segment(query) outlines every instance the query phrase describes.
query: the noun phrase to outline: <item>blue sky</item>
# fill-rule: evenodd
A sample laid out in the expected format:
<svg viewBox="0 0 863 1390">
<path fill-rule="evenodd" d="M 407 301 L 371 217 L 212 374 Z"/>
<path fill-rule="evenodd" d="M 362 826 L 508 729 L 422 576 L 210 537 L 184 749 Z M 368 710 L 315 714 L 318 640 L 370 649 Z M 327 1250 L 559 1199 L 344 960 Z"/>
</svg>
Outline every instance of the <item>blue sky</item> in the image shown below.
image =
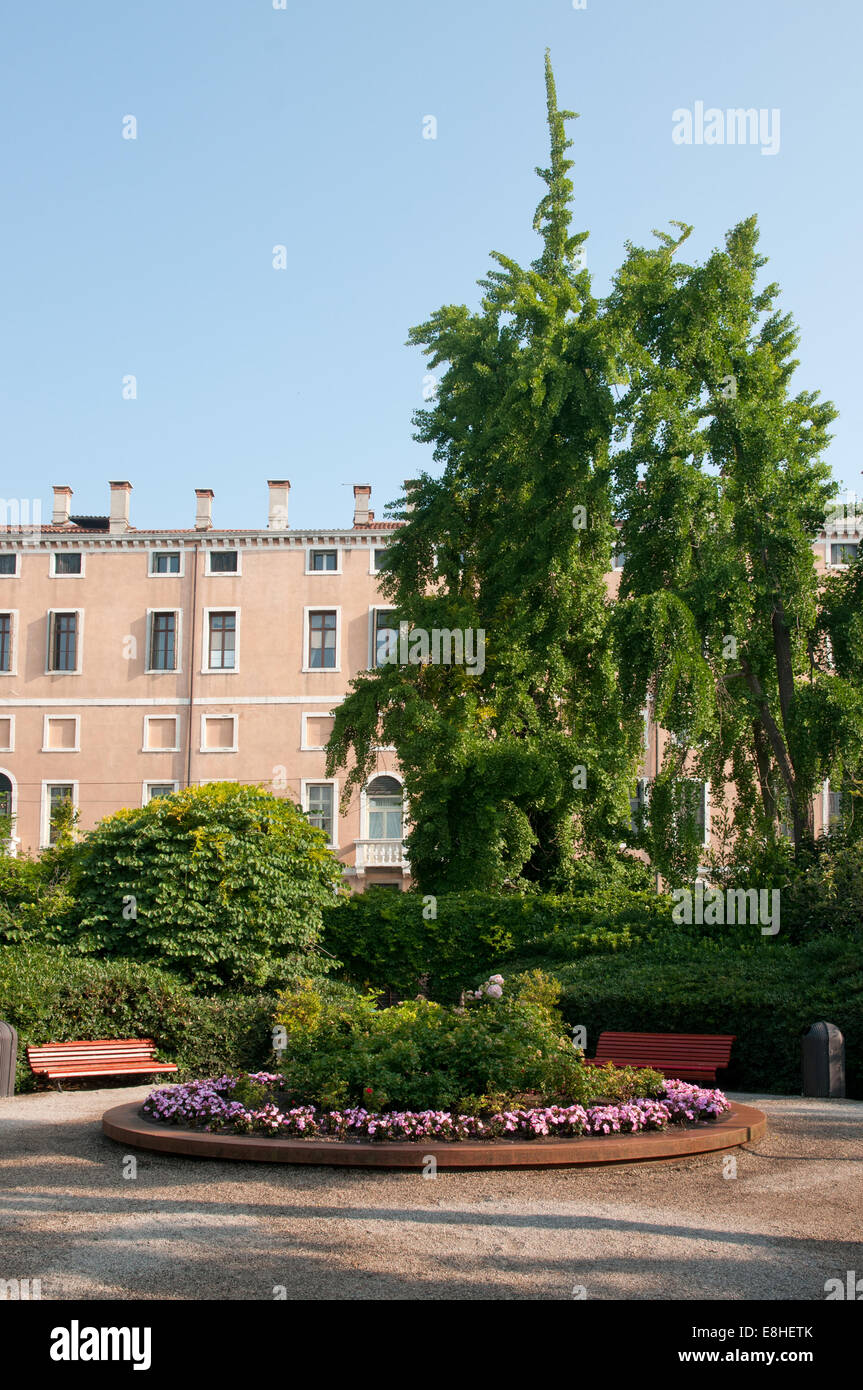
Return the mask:
<svg viewBox="0 0 863 1390">
<path fill-rule="evenodd" d="M 433 466 L 430 449 L 412 441 L 411 412 L 421 404 L 425 359 L 405 344 L 408 329 L 446 301 L 474 303 L 493 248 L 527 262 L 538 253 L 531 218 L 542 189 L 533 166 L 547 162 L 542 54 L 551 47 L 560 103 L 582 113 L 573 127 L 577 226 L 589 228 L 588 259 L 597 293 L 604 293 L 628 239 L 642 243 L 674 217 L 694 224 L 689 257 L 707 255 L 737 220 L 758 213 L 767 268 L 803 330 L 796 388 L 818 389 L 841 409 L 828 459 L 844 486 L 861 489 L 860 287 L 859 56 L 863 25 L 859 0 L 728 0 L 712 5 L 662 0 L 542 0 L 332 1 L 210 0 L 59 4 L 7 6 L 2 26 L 2 319 L 0 342 L 0 495 L 49 499 L 52 483 L 70 483 L 77 511 L 107 512 L 108 479 L 131 480 L 135 526 L 193 526 L 195 487 L 212 486 L 217 527 L 265 524 L 267 477 L 290 477 L 292 526 L 350 525 L 353 482 L 370 483 L 378 516 L 406 478 Z M 671 140 L 672 112 L 701 100 L 708 107 L 780 108 L 782 141 L 775 157 L 750 146 L 678 146 Z M 276 244 L 287 246 L 287 270 L 271 266 Z M 137 118 L 138 139 L 121 138 L 126 115 Z M 138 399 L 123 400 L 122 382 L 134 374 Z M 437 118 L 437 139 L 422 138 L 427 115 Z"/>
</svg>

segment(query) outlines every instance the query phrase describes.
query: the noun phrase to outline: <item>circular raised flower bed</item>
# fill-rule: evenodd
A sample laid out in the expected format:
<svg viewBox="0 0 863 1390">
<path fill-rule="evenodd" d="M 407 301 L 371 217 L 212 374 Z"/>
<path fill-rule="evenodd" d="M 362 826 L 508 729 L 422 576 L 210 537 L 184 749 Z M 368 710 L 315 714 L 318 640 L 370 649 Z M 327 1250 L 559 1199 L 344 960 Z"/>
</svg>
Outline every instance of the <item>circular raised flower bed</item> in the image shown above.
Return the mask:
<svg viewBox="0 0 863 1390">
<path fill-rule="evenodd" d="M 729 1102 L 721 1092 L 668 1080 L 660 1097 L 634 1099 L 626 1103 L 520 1108 L 481 1118 L 433 1111 L 372 1113 L 359 1108 L 321 1112 L 308 1105 L 281 1110 L 275 1099 L 254 1109 L 232 1097 L 236 1079 L 225 1077 L 156 1089 L 144 1102 L 116 1106 L 103 1115 L 103 1133 L 124 1145 L 190 1156 L 252 1161 L 424 1169 L 432 1157 L 439 1168 L 578 1166 L 660 1159 L 723 1150 L 759 1138 L 767 1125 L 762 1111 Z M 257 1074 L 248 1080 L 274 1089 L 280 1079 L 273 1074 Z"/>
</svg>

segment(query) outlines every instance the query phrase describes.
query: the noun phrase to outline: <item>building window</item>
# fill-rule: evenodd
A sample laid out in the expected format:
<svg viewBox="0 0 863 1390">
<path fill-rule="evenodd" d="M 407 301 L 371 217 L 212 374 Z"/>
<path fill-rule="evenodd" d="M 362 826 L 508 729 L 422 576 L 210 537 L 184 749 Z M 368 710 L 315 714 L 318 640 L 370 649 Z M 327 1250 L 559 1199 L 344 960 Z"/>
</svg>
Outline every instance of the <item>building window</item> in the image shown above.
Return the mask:
<svg viewBox="0 0 863 1390">
<path fill-rule="evenodd" d="M 237 752 L 237 728 L 238 716 L 234 715 L 220 716 L 201 715 L 201 739 L 200 752 Z"/>
<path fill-rule="evenodd" d="M 143 752 L 151 752 L 179 751 L 178 728 L 178 716 L 158 716 L 144 715 Z"/>
<path fill-rule="evenodd" d="M 54 566 L 53 572 L 55 576 L 68 575 L 75 575 L 80 576 L 82 572 L 82 554 L 78 552 L 55 552 L 53 556 Z"/>
<path fill-rule="evenodd" d="M 310 550 L 309 555 L 309 572 L 338 572 L 338 552 L 334 549 L 329 550 Z"/>
<path fill-rule="evenodd" d="M 336 669 L 337 614 L 335 610 L 319 610 L 309 612 L 309 633 L 308 664 L 310 669 Z"/>
<path fill-rule="evenodd" d="M 614 548 L 612 555 L 612 566 L 615 570 L 623 568 L 625 563 L 625 552 L 619 548 Z"/>
<path fill-rule="evenodd" d="M 708 809 L 708 783 L 696 779 L 688 778 L 682 780 L 679 789 L 679 812 L 682 817 L 691 818 L 699 834 L 701 844 L 707 844 L 709 836 Z"/>
<path fill-rule="evenodd" d="M 373 645 L 373 666 L 376 668 L 394 661 L 397 657 L 398 629 L 391 626 L 390 615 L 393 610 L 376 608 L 374 612 Z"/>
<path fill-rule="evenodd" d="M 79 738 L 80 716 L 51 716 L 45 715 L 43 722 L 43 752 L 77 752 L 80 748 Z"/>
<path fill-rule="evenodd" d="M 368 838 L 375 840 L 395 840 L 400 841 L 403 837 L 403 798 L 401 785 L 394 777 L 380 776 L 373 779 L 367 788 L 368 824 Z"/>
<path fill-rule="evenodd" d="M 153 671 L 176 671 L 176 637 L 177 615 L 172 611 L 151 613 L 149 669 Z"/>
<path fill-rule="evenodd" d="M 332 783 L 307 783 L 305 790 L 306 803 L 305 808 L 311 824 L 324 831 L 326 835 L 328 843 L 334 844 L 333 828 L 334 824 L 334 787 Z"/>
<path fill-rule="evenodd" d="M 317 751 L 324 750 L 333 730 L 334 724 L 334 718 L 332 714 L 319 714 L 315 712 L 301 714 L 301 751 Z"/>
<path fill-rule="evenodd" d="M 16 576 L 17 572 L 17 556 L 14 552 L 10 553 L 0 554 L 0 576 Z"/>
<path fill-rule="evenodd" d="M 7 752 L 14 751 L 14 715 L 0 715 L 0 751 Z"/>
<path fill-rule="evenodd" d="M 11 818 L 12 814 L 12 796 L 13 790 L 10 778 L 4 774 L 0 774 L 0 817 L 5 818 Z"/>
<path fill-rule="evenodd" d="M 387 547 L 375 547 L 372 553 L 373 573 L 380 573 L 385 566 L 387 551 Z"/>
<path fill-rule="evenodd" d="M 60 827 L 65 818 L 67 807 L 74 807 L 75 793 L 75 784 L 48 784 L 48 828 L 47 841 L 49 845 L 55 845 Z"/>
<path fill-rule="evenodd" d="M 9 673 L 12 668 L 12 613 L 0 613 L 0 672 Z"/>
<path fill-rule="evenodd" d="M 152 800 L 157 798 L 170 796 L 176 793 L 178 789 L 178 782 L 144 782 L 144 788 L 143 805 L 148 804 Z"/>
<path fill-rule="evenodd" d="M 235 610 L 224 612 L 210 612 L 208 624 L 208 670 L 236 670 L 236 625 L 237 619 Z"/>
<path fill-rule="evenodd" d="M 179 552 L 152 552 L 150 574 L 155 575 L 179 575 L 181 571 L 181 557 Z"/>
<path fill-rule="evenodd" d="M 837 543 L 831 543 L 831 565 L 846 565 L 851 564 L 858 558 L 858 543 L 854 542 L 841 542 Z"/>
<path fill-rule="evenodd" d="M 239 573 L 238 554 L 236 550 L 225 550 L 223 551 L 208 551 L 208 571 L 209 575 L 222 574 L 235 574 Z"/>
<path fill-rule="evenodd" d="M 78 668 L 78 612 L 53 612 L 50 617 L 49 670 L 53 672 L 75 672 Z"/>
<path fill-rule="evenodd" d="M 630 832 L 635 835 L 640 833 L 643 827 L 643 820 L 649 804 L 649 778 L 638 778 L 634 794 L 630 798 L 630 807 L 631 811 L 630 822 Z"/>
</svg>

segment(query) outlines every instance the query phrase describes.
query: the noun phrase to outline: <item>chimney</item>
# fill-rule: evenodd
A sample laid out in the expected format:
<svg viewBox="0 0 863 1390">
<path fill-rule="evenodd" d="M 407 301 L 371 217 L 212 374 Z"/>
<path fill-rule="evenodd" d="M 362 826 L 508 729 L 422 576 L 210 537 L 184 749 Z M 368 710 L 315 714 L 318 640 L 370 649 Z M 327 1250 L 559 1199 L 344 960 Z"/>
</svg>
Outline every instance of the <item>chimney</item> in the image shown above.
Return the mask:
<svg viewBox="0 0 863 1390">
<path fill-rule="evenodd" d="M 291 485 L 289 480 L 268 480 L 269 498 L 268 529 L 283 531 L 288 529 L 288 508 L 289 494 Z"/>
<path fill-rule="evenodd" d="M 54 498 L 52 524 L 56 526 L 68 526 L 70 522 L 70 513 L 72 493 L 71 487 L 67 485 L 54 485 L 53 490 Z"/>
<path fill-rule="evenodd" d="M 413 510 L 414 504 L 412 498 L 412 492 L 418 485 L 419 480 L 415 479 L 404 480 L 403 484 L 405 495 L 405 510 L 409 512 Z"/>
<path fill-rule="evenodd" d="M 353 490 L 355 502 L 353 523 L 354 527 L 368 526 L 373 519 L 373 513 L 368 509 L 371 495 L 371 485 L 354 485 Z"/>
<path fill-rule="evenodd" d="M 109 534 L 122 534 L 130 529 L 129 521 L 131 484 L 127 481 L 110 481 L 110 507 Z"/>
<path fill-rule="evenodd" d="M 214 495 L 213 491 L 209 489 L 196 489 L 195 493 L 197 501 L 196 506 L 195 530 L 207 530 L 212 529 L 212 502 Z"/>
</svg>

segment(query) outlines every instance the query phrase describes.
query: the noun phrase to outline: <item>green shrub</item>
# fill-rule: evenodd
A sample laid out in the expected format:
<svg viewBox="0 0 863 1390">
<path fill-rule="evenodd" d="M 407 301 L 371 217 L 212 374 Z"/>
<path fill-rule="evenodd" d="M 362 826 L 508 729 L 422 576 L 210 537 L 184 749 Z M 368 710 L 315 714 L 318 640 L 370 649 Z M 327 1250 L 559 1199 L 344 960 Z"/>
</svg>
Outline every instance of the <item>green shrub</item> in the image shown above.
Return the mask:
<svg viewBox="0 0 863 1390">
<path fill-rule="evenodd" d="M 387 1009 L 376 1009 L 374 995 L 355 992 L 350 996 L 310 1003 L 309 990 L 281 995 L 275 1021 L 286 1029 L 288 1041 L 281 1068 L 287 1088 L 298 1102 L 326 1106 L 362 1105 L 369 1109 L 458 1109 L 468 1098 L 530 1094 L 573 1102 L 591 1098 L 593 1081 L 547 1002 L 534 1002 L 543 984 L 533 977 L 521 995 L 516 981 L 501 997 L 452 1008 L 420 998 Z M 553 985 L 545 990 L 545 1001 L 553 994 Z"/>
<path fill-rule="evenodd" d="M 535 894 L 446 894 L 432 901 L 415 892 L 395 893 L 372 889 L 325 909 L 323 944 L 341 960 L 352 979 L 379 990 L 389 989 L 398 997 L 414 995 L 422 982 L 430 996 L 441 1001 L 455 1000 L 464 984 L 482 977 L 493 965 L 502 970 L 513 960 L 528 957 L 539 966 L 575 959 L 583 953 L 622 951 L 665 930 L 670 922 L 671 899 L 657 894 L 640 876 L 636 888 L 612 879 L 605 887 L 592 881 L 592 892 L 570 897 Z"/>
<path fill-rule="evenodd" d="M 720 1074 L 719 1084 L 730 1089 L 799 1095 L 801 1088 L 801 1034 L 813 1023 L 822 1019 L 836 1024 L 845 1035 L 848 1095 L 863 1097 L 863 968 L 857 943 L 825 936 L 802 946 L 759 937 L 744 946 L 677 933 L 614 957 L 585 957 L 555 969 L 562 985 L 561 1010 L 568 1023 L 587 1028 L 589 1056 L 602 1031 L 728 1033 L 736 1035 L 730 1070 Z"/>
<path fill-rule="evenodd" d="M 150 1037 L 157 1044 L 159 1059 L 178 1063 L 180 1079 L 207 1076 L 225 1071 L 256 1071 L 272 1063 L 272 1018 L 276 1003 L 276 995 L 223 992 L 216 998 L 203 997 L 168 972 L 126 960 L 102 961 L 81 957 L 61 948 L 46 948 L 29 941 L 15 946 L 0 946 L 0 1018 L 16 1027 L 19 1035 L 18 1090 L 33 1090 L 37 1084 L 26 1063 L 25 1046 L 53 1041 L 92 1040 L 103 1038 Z"/>
<path fill-rule="evenodd" d="M 318 939 L 323 905 L 330 904 L 341 883 L 341 869 L 324 836 L 293 803 L 256 787 L 219 782 L 153 800 L 143 808 L 119 811 L 105 819 L 76 846 L 72 882 L 79 920 L 62 934 L 80 951 L 158 963 L 180 972 L 200 990 L 226 983 L 261 986 L 270 982 L 287 953 L 313 952 Z"/>
</svg>

